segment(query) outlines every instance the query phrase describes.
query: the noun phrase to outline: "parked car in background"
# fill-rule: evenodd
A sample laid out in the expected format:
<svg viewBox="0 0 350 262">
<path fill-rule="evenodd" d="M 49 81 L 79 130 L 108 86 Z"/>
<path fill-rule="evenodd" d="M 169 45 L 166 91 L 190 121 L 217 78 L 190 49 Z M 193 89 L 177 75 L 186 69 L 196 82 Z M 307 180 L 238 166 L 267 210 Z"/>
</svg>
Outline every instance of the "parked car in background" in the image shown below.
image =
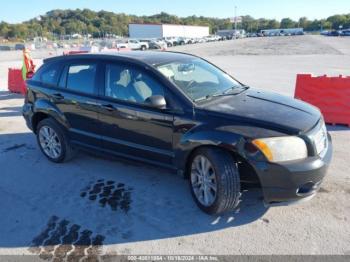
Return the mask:
<svg viewBox="0 0 350 262">
<path fill-rule="evenodd" d="M 129 39 L 128 38 L 127 43 L 130 49 L 135 50 L 141 50 L 143 51 L 149 49 L 148 43 L 146 42 L 142 42 L 138 40 L 134 39 Z"/>
<path fill-rule="evenodd" d="M 163 39 L 163 40 L 167 45 L 167 47 L 171 47 L 175 44 L 173 42 L 166 39 Z"/>
<path fill-rule="evenodd" d="M 28 126 L 36 135 L 39 147 L 46 158 L 55 163 L 61 163 L 73 157 L 77 147 L 168 168 L 187 178 L 193 198 L 200 209 L 209 214 L 219 214 L 234 210 L 240 202 L 242 185 L 248 183 L 261 187 L 266 205 L 282 205 L 312 198 L 320 188 L 332 158 L 332 143 L 320 111 L 307 103 L 284 96 L 248 87 L 212 64 L 198 57 L 180 53 L 162 52 L 140 52 L 134 51 L 111 55 L 101 54 L 88 54 L 58 57 L 45 59 L 43 65 L 27 83 L 27 91 L 22 112 Z"/>
<path fill-rule="evenodd" d="M 9 46 L 0 46 L 0 51 L 10 51 L 11 49 L 11 47 Z"/>
<path fill-rule="evenodd" d="M 257 33 L 247 33 L 247 35 L 245 35 L 249 38 L 256 37 L 258 36 Z"/>
<path fill-rule="evenodd" d="M 188 38 L 188 44 L 193 44 L 197 43 L 195 38 Z"/>
<path fill-rule="evenodd" d="M 216 37 L 213 35 L 208 36 L 204 37 L 204 38 L 206 41 L 207 42 L 213 42 L 217 41 Z"/>
<path fill-rule="evenodd" d="M 329 31 L 327 35 L 328 36 L 341 36 L 341 31 L 335 30 L 331 31 Z"/>
<path fill-rule="evenodd" d="M 165 37 L 164 39 L 166 42 L 168 46 L 169 47 L 178 45 L 178 39 L 174 37 Z"/>
<path fill-rule="evenodd" d="M 23 44 L 16 44 L 14 48 L 16 50 L 24 50 L 25 49 L 25 45 Z"/>
<path fill-rule="evenodd" d="M 203 38 L 196 38 L 196 43 L 204 43 L 207 41 Z"/>
<path fill-rule="evenodd" d="M 116 48 L 123 49 L 128 49 L 130 48 L 128 43 L 126 41 L 118 40 L 117 42 L 116 40 L 115 46 Z"/>
<path fill-rule="evenodd" d="M 342 30 L 340 35 L 343 36 L 350 36 L 350 29 L 345 29 L 347 30 Z"/>
<path fill-rule="evenodd" d="M 192 43 L 190 42 L 191 40 L 190 38 L 182 37 L 178 37 L 176 41 L 177 43 L 177 45 L 184 45 Z"/>
<path fill-rule="evenodd" d="M 154 41 L 150 41 L 149 43 L 148 41 L 149 47 L 149 49 L 152 50 L 163 50 L 163 47 L 162 47 L 157 43 Z"/>
<path fill-rule="evenodd" d="M 138 41 L 148 43 L 148 48 L 151 49 L 155 49 L 166 50 L 168 46 L 166 42 L 164 40 L 160 39 L 159 39 L 153 38 L 155 39 L 141 39 Z"/>
<path fill-rule="evenodd" d="M 151 40 L 162 48 L 160 49 L 166 50 L 168 48 L 168 44 L 163 39 L 159 38 L 155 39 L 153 39 Z"/>
</svg>

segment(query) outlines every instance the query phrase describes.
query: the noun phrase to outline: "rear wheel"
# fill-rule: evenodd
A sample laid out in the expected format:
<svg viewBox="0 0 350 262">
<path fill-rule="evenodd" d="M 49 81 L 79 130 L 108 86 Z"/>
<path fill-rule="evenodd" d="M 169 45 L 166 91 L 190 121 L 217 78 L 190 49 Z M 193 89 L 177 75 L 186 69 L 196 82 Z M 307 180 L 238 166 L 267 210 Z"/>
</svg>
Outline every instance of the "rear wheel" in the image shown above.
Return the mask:
<svg viewBox="0 0 350 262">
<path fill-rule="evenodd" d="M 190 171 L 190 186 L 192 195 L 199 208 L 205 212 L 212 215 L 228 212 L 233 210 L 239 205 L 240 191 L 240 182 L 238 168 L 237 164 L 230 154 L 222 150 L 214 148 L 202 148 L 197 150 L 191 159 Z"/>
<path fill-rule="evenodd" d="M 74 148 L 70 145 L 69 140 L 64 130 L 58 122 L 51 118 L 47 118 L 41 121 L 40 121 L 37 127 L 37 132 L 36 132 L 38 144 L 42 152 L 49 160 L 53 162 L 58 163 L 64 162 L 70 160 L 74 156 L 75 152 Z"/>
<path fill-rule="evenodd" d="M 141 50 L 144 51 L 146 50 L 146 46 L 141 46 Z"/>
</svg>

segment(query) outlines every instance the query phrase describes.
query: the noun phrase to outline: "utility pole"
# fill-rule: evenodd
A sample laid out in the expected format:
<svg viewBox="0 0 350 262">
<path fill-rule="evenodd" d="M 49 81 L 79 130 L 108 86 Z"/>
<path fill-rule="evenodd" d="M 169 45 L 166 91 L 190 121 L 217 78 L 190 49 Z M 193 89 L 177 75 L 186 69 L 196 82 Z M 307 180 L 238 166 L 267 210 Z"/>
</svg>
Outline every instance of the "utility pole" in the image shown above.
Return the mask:
<svg viewBox="0 0 350 262">
<path fill-rule="evenodd" d="M 237 30 L 237 6 L 235 6 L 234 21 L 235 25 L 234 23 L 235 30 L 235 34 Z"/>
</svg>

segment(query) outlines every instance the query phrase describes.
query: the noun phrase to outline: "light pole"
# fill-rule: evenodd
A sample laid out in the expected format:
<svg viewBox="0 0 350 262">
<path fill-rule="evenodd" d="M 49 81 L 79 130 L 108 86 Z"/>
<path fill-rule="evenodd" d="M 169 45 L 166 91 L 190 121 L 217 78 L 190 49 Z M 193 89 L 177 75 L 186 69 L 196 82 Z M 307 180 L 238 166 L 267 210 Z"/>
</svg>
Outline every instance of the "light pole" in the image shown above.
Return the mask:
<svg viewBox="0 0 350 262">
<path fill-rule="evenodd" d="M 234 21 L 235 33 L 236 35 L 237 27 L 237 6 L 235 6 Z"/>
</svg>

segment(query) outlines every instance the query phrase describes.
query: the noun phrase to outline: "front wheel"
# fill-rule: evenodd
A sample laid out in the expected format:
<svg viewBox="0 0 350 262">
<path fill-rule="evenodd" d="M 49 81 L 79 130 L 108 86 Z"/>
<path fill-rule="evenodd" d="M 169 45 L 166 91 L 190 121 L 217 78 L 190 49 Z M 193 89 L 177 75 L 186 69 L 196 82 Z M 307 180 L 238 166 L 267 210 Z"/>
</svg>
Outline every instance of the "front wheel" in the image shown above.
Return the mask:
<svg viewBox="0 0 350 262">
<path fill-rule="evenodd" d="M 240 191 L 240 178 L 237 164 L 231 155 L 223 150 L 214 148 L 201 148 L 194 154 L 191 160 L 190 171 L 190 186 L 192 195 L 198 207 L 206 213 L 211 215 L 220 214 L 234 210 L 239 205 Z"/>
</svg>

